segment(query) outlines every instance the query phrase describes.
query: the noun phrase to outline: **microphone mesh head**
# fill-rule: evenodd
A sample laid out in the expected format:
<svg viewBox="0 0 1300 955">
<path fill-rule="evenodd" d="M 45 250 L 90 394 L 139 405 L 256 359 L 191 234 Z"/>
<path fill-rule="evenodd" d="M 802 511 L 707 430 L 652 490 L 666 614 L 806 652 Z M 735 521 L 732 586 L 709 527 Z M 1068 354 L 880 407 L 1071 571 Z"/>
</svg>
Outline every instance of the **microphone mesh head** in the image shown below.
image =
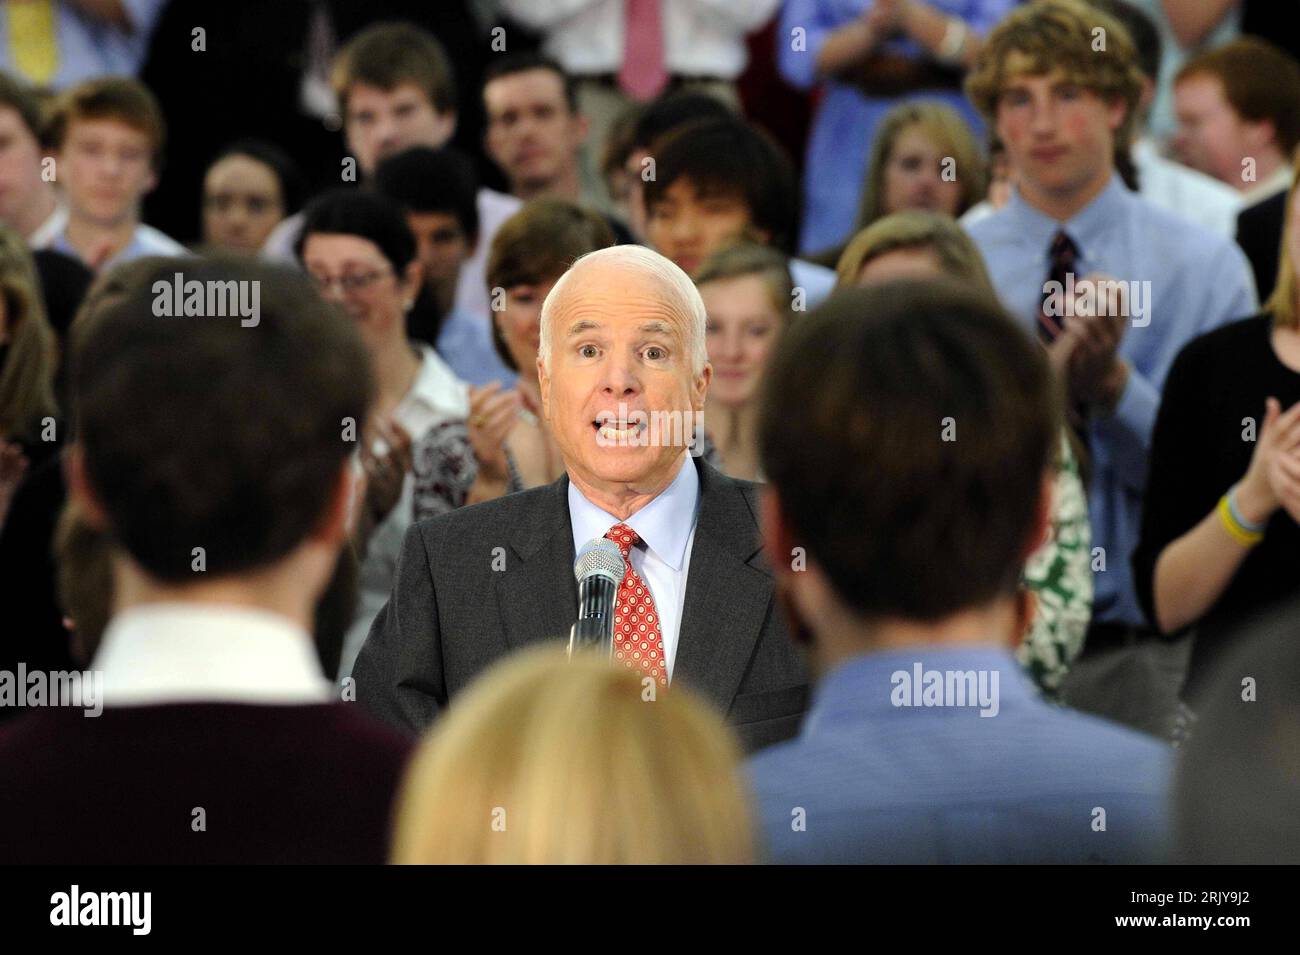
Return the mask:
<svg viewBox="0 0 1300 955">
<path fill-rule="evenodd" d="M 608 539 L 602 537 L 590 540 L 582 548 L 576 558 L 574 568 L 575 577 L 579 582 L 591 575 L 603 576 L 617 584 L 621 583 L 625 573 L 625 563 L 618 546 Z"/>
</svg>

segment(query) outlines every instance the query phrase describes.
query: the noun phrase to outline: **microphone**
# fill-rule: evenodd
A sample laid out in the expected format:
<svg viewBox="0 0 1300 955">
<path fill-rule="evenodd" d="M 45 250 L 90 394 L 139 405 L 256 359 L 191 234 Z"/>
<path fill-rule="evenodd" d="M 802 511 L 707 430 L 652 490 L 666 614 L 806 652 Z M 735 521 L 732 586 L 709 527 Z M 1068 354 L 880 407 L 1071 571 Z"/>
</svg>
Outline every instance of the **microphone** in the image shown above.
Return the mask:
<svg viewBox="0 0 1300 955">
<path fill-rule="evenodd" d="M 600 537 L 591 540 L 582 547 L 575 560 L 574 573 L 578 583 L 578 618 L 571 628 L 568 652 L 571 657 L 575 649 L 596 649 L 612 657 L 614 612 L 618 587 L 625 575 L 626 565 L 620 549 L 610 540 Z"/>
</svg>

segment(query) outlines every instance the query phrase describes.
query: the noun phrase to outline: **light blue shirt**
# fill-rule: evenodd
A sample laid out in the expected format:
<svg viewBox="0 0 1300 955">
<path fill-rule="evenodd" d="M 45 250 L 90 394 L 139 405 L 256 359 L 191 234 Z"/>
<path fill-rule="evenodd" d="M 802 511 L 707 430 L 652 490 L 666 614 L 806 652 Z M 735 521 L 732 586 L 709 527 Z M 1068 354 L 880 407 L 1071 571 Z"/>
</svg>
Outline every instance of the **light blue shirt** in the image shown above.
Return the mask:
<svg viewBox="0 0 1300 955">
<path fill-rule="evenodd" d="M 960 91 L 930 91 L 897 99 L 864 96 L 855 86 L 832 80 L 819 81 L 815 63 L 829 35 L 861 17 L 874 0 L 785 0 L 776 37 L 778 69 L 784 78 L 795 87 L 805 91 L 824 81 L 824 95 L 814 116 L 806 153 L 803 180 L 803 216 L 798 250 L 810 255 L 850 239 L 858 215 L 870 151 L 878 123 L 888 111 L 904 99 L 936 100 L 954 108 L 968 123 L 977 139 L 983 137 L 983 124 L 977 112 Z M 929 5 L 945 15 L 959 17 L 976 33 L 984 34 L 1017 5 L 1017 0 L 927 0 Z M 887 42 L 888 51 L 918 57 L 923 56 L 920 45 L 907 40 Z"/>
<path fill-rule="evenodd" d="M 815 690 L 814 701 L 797 738 L 759 752 L 748 764 L 768 860 L 779 863 L 1057 863 L 1161 861 L 1167 842 L 1167 796 L 1172 760 L 1165 745 L 1126 728 L 1042 701 L 1011 654 L 992 647 L 919 646 L 855 657 L 829 672 Z M 931 698 L 947 705 L 924 705 L 928 672 L 967 674 L 984 680 L 997 706 L 963 705 L 956 692 Z"/>
<path fill-rule="evenodd" d="M 1146 317 L 1131 321 L 1119 346 L 1119 356 L 1131 366 L 1127 384 L 1113 413 L 1096 417 L 1088 427 L 1093 474 L 1088 499 L 1094 546 L 1104 548 L 1104 568 L 1094 555 L 1094 620 L 1139 626 L 1147 625 L 1132 582 L 1130 559 L 1138 540 L 1151 437 L 1164 380 L 1176 355 L 1193 337 L 1256 312 L 1257 301 L 1250 266 L 1238 245 L 1153 204 L 1129 191 L 1116 174 L 1100 195 L 1064 225 L 1032 207 L 1015 191 L 1005 208 L 967 226 L 967 231 L 980 249 L 997 292 L 1013 316 L 1034 336 L 1050 261 L 1050 244 L 1062 227 L 1078 247 L 1077 279 L 1097 271 L 1120 281 L 1150 282 Z"/>
<path fill-rule="evenodd" d="M 811 309 L 818 305 L 833 291 L 837 277 L 835 272 L 828 268 L 796 258 L 791 258 L 788 264 L 793 286 L 805 290 L 805 308 Z"/>
<path fill-rule="evenodd" d="M 74 3 L 55 2 L 55 37 L 58 65 L 49 85 L 52 89 L 61 90 L 87 79 L 113 74 L 134 76 L 138 73 L 147 51 L 150 38 L 165 0 L 122 0 L 132 30 L 125 31 L 80 10 Z M 7 11 L 0 4 L 0 68 L 11 73 L 18 73 L 11 61 Z"/>
<path fill-rule="evenodd" d="M 631 551 L 629 558 L 633 568 L 648 586 L 659 616 L 669 680 L 673 672 L 686 590 L 687 575 L 698 516 L 699 480 L 695 459 L 684 451 L 682 464 L 670 485 L 651 501 L 622 522 L 636 531 L 642 540 Z M 590 540 L 604 536 L 619 520 L 588 500 L 570 479 L 568 486 L 568 500 L 575 554 Z"/>
<path fill-rule="evenodd" d="M 506 366 L 497 352 L 491 337 L 490 320 L 453 305 L 452 310 L 446 315 L 439 329 L 435 345 L 438 353 L 461 380 L 479 388 L 494 381 L 501 382 L 504 390 L 513 387 L 519 376 Z M 527 373 L 536 376 L 536 369 L 526 369 Z"/>
<path fill-rule="evenodd" d="M 146 256 L 187 256 L 192 255 L 187 248 L 153 227 L 141 224 L 135 230 L 129 243 L 115 255 L 106 260 L 99 268 L 100 273 L 106 273 L 116 266 Z M 49 247 L 56 251 L 66 254 L 84 263 L 80 253 L 67 239 L 66 228 L 54 238 Z"/>
</svg>

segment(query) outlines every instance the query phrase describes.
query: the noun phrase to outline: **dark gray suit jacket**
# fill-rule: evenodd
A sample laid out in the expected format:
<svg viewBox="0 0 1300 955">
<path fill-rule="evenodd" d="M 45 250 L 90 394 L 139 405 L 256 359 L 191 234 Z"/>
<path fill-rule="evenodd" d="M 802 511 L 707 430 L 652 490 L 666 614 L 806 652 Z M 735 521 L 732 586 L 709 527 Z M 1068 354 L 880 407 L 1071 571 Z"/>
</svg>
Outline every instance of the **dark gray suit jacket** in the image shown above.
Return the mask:
<svg viewBox="0 0 1300 955">
<path fill-rule="evenodd" d="M 353 669 L 358 701 L 397 727 L 416 733 L 431 723 L 448 701 L 494 661 L 522 646 L 545 639 L 566 639 L 577 614 L 577 587 L 573 572 L 575 556 L 567 499 L 568 478 L 564 476 L 553 484 L 457 510 L 413 525 L 406 534 L 392 595 L 374 622 Z M 686 463 L 699 469 L 700 503 L 673 675 L 675 684 L 689 685 L 724 713 L 749 752 L 795 735 L 807 705 L 808 679 L 801 653 L 793 645 L 774 597 L 774 580 L 763 558 L 757 518 L 757 485 L 724 476 L 696 457 Z"/>
</svg>

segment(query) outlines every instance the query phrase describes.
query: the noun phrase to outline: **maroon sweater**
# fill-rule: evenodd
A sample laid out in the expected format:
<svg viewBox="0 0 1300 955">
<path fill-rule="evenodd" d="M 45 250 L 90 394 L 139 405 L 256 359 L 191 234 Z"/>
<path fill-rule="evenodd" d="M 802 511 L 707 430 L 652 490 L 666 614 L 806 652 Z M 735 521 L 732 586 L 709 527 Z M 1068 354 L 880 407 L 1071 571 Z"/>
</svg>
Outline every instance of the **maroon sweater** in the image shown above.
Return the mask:
<svg viewBox="0 0 1300 955">
<path fill-rule="evenodd" d="M 411 744 L 348 703 L 289 705 L 187 703 L 104 709 L 100 717 L 88 718 L 77 707 L 34 710 L 0 729 L 0 863 L 382 863 L 386 858 L 392 802 Z"/>
</svg>

